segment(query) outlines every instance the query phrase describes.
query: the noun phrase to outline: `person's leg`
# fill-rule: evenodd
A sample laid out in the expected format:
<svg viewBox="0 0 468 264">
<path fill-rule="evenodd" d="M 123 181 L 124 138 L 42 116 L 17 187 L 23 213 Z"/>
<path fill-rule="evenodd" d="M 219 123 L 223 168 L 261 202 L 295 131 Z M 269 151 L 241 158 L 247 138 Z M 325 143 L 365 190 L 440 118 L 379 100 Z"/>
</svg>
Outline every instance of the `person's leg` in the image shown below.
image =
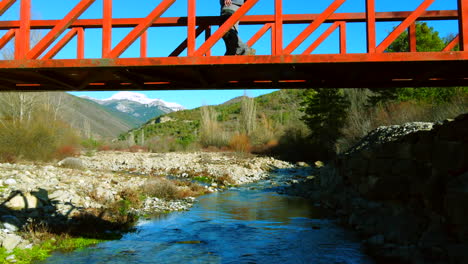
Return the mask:
<svg viewBox="0 0 468 264">
<path fill-rule="evenodd" d="M 225 55 L 247 55 L 245 54 L 251 55 L 255 54 L 255 50 L 252 54 L 252 50 L 242 41 L 238 35 L 239 22 L 237 22 L 223 37 L 226 47 L 226 51 Z M 221 15 L 223 23 L 236 11 L 239 9 L 239 6 L 233 4 L 229 6 L 223 6 L 221 11 Z"/>
</svg>

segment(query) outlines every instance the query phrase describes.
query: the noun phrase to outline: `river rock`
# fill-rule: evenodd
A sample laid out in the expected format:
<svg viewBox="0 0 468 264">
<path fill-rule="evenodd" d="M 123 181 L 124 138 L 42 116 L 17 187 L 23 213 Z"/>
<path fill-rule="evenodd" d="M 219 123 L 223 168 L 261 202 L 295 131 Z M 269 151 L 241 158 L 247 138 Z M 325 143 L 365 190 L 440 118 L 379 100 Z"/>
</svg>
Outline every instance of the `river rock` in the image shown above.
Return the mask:
<svg viewBox="0 0 468 264">
<path fill-rule="evenodd" d="M 26 194 L 20 193 L 18 193 L 6 203 L 5 206 L 13 210 L 34 209 L 42 207 L 42 202 L 34 196 L 29 193 L 24 193 Z"/>
<path fill-rule="evenodd" d="M 447 246 L 447 250 L 449 258 L 450 264 L 464 264 L 468 263 L 468 244 L 455 244 Z"/>
<path fill-rule="evenodd" d="M 10 252 L 15 248 L 22 242 L 22 238 L 19 236 L 15 234 L 7 234 L 4 239 L 2 243 L 2 246 L 9 252 Z"/>
<path fill-rule="evenodd" d="M 16 185 L 17 183 L 18 182 L 14 179 L 10 178 L 6 180 L 5 180 L 4 184 L 7 185 Z"/>
<path fill-rule="evenodd" d="M 11 263 L 15 263 L 17 262 L 16 257 L 16 256 L 12 254 L 13 255 L 10 255 L 4 259 Z"/>
<path fill-rule="evenodd" d="M 385 237 L 382 235 L 377 235 L 372 237 L 367 240 L 368 244 L 372 246 L 376 246 L 383 245 L 385 241 Z"/>
<path fill-rule="evenodd" d="M 468 200 L 468 172 L 448 182 L 450 183 L 447 186 L 447 194 L 445 200 L 445 205 L 450 221 L 458 230 L 457 234 L 459 238 L 464 241 L 468 241 L 468 212 L 467 208 Z"/>
<path fill-rule="evenodd" d="M 81 159 L 72 157 L 68 157 L 58 162 L 58 166 L 63 167 L 75 169 L 83 169 L 84 167 L 83 162 Z"/>
</svg>

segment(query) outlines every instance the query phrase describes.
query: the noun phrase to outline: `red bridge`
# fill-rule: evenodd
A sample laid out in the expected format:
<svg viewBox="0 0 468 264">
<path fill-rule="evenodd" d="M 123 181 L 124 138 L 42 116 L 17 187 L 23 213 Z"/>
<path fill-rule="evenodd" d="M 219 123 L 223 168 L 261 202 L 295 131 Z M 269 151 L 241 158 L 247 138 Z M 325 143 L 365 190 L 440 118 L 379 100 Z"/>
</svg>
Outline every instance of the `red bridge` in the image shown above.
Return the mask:
<svg viewBox="0 0 468 264">
<path fill-rule="evenodd" d="M 334 0 L 322 13 L 308 14 L 284 14 L 282 0 L 274 0 L 273 14 L 247 15 L 248 11 L 261 0 L 248 0 L 231 18 L 221 25 L 218 17 L 196 16 L 196 0 L 187 0 L 187 14 L 182 17 L 161 17 L 177 0 L 163 0 L 144 18 L 113 18 L 112 0 L 102 0 L 102 17 L 94 19 L 79 18 L 96 0 L 81 0 L 62 20 L 32 20 L 31 15 L 31 0 L 19 0 L 19 20 L 0 20 L 0 30 L 4 33 L 0 40 L 0 50 L 9 44 L 14 46 L 14 56 L 6 60 L 0 60 L 0 90 L 153 90 L 186 89 L 284 88 L 339 87 L 411 87 L 434 86 L 468 86 L 468 0 L 457 0 L 457 10 L 427 10 L 435 0 L 420 0 L 421 4 L 414 10 L 394 12 L 376 12 L 375 0 L 363 0 L 364 12 L 354 13 L 340 13 L 336 12 L 347 0 Z M 258 32 L 246 43 L 251 47 L 261 38 L 271 38 L 271 53 L 266 55 L 242 56 L 211 56 L 212 48 L 238 20 L 241 25 L 241 37 L 244 25 L 260 25 Z M 443 50 L 435 52 L 416 52 L 416 21 L 451 21 L 458 24 L 453 40 Z M 172 28 L 178 27 L 184 29 L 184 40 L 167 57 L 148 57 L 148 36 L 151 28 Z M 364 25 L 366 36 L 362 36 L 362 45 L 367 47 L 365 53 L 347 53 L 347 44 L 354 36 L 347 34 L 347 27 L 354 24 Z M 92 45 L 85 46 L 85 38 L 89 29 L 98 29 L 102 43 L 102 51 L 97 59 L 85 57 L 85 49 L 94 49 Z M 337 29 L 339 50 L 334 54 L 310 54 L 332 34 Z M 408 29 L 410 51 L 402 53 L 385 52 L 389 45 Z M 53 59 L 75 36 L 77 49 L 75 58 Z M 401 22 L 381 41 L 377 41 L 377 25 L 392 21 Z M 286 25 L 301 24 L 305 28 L 291 41 L 286 42 Z M 299 54 L 297 50 L 322 25 L 330 26 Z M 116 45 L 112 46 L 111 42 L 115 29 L 127 28 L 131 31 Z M 132 44 L 140 42 L 140 53 L 138 57 L 121 57 Z M 13 6 L 16 0 L 0 0 L 0 16 Z M 34 44 L 31 40 L 33 30 L 48 30 L 46 34 Z M 213 25 L 218 28 L 212 33 Z M 453 51 L 458 44 L 459 50 Z"/>
</svg>

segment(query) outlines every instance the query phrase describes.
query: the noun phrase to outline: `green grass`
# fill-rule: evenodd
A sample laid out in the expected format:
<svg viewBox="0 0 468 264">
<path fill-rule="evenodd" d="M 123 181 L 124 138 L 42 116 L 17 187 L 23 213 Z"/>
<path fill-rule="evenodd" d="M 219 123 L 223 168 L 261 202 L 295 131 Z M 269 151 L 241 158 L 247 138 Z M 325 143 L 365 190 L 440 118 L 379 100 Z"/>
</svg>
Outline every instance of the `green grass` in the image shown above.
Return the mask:
<svg viewBox="0 0 468 264">
<path fill-rule="evenodd" d="M 193 180 L 204 183 L 212 183 L 213 181 L 213 179 L 206 176 L 197 176 L 193 178 Z"/>
<path fill-rule="evenodd" d="M 5 259 L 11 255 L 15 255 L 16 263 L 19 264 L 27 264 L 36 261 L 46 260 L 45 259 L 51 256 L 52 252 L 59 251 L 70 252 L 68 251 L 83 249 L 87 247 L 92 246 L 105 241 L 105 240 L 94 239 L 84 238 L 66 238 L 64 239 L 50 239 L 45 241 L 40 244 L 33 247 L 29 249 L 14 249 L 12 253 L 7 253 L 4 248 L 0 248 L 0 259 L 1 263 L 11 263 Z"/>
</svg>

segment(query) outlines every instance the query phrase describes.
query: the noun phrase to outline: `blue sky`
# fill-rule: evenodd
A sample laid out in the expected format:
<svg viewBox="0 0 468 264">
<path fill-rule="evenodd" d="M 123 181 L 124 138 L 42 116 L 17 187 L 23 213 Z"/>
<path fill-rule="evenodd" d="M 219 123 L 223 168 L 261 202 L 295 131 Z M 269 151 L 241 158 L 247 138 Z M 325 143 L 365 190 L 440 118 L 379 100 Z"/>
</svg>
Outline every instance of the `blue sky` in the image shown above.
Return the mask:
<svg viewBox="0 0 468 264">
<path fill-rule="evenodd" d="M 195 91 L 132 91 L 134 92 L 141 93 L 152 99 L 158 98 L 168 102 L 173 102 L 181 104 L 187 109 L 191 109 L 199 107 L 203 105 L 215 105 L 223 103 L 235 97 L 242 96 L 245 92 L 249 97 L 254 97 L 275 91 L 276 90 L 199 90 Z M 108 92 L 97 91 L 93 92 L 69 92 L 72 94 L 78 96 L 86 95 L 98 99 L 105 99 L 111 97 L 115 92 Z"/>
<path fill-rule="evenodd" d="M 151 98 L 158 98 L 168 101 L 180 103 L 188 108 L 196 107 L 204 104 L 217 104 L 243 94 L 243 90 L 231 91 L 210 90 L 212 91 L 170 91 L 140 92 L 147 94 Z M 166 57 L 186 36 L 186 28 L 151 28 L 148 33 L 148 57 Z M 33 19 L 62 19 L 80 0 L 32 0 Z M 113 7 L 113 17 L 118 18 L 145 17 L 162 0 L 114 0 Z M 331 4 L 334 0 L 283 0 L 283 10 L 285 14 L 296 14 L 319 13 Z M 365 30 L 365 23 L 347 23 L 347 45 L 349 53 L 360 53 L 365 52 L 366 45 Z M 377 12 L 392 11 L 411 11 L 421 4 L 423 0 L 376 0 L 376 8 Z M 85 58 L 99 58 L 101 50 L 101 29 L 87 29 L 85 35 Z M 214 16 L 219 14 L 219 0 L 197 0 L 197 16 Z M 313 52 L 316 53 L 338 53 L 338 35 L 336 31 Z M 263 14 L 274 14 L 274 0 L 260 0 L 248 14 L 252 15 Z M 168 17 L 182 17 L 187 15 L 187 0 L 177 0 L 173 5 L 163 16 Z M 365 0 L 347 0 L 336 12 L 365 12 Z M 429 22 L 443 37 L 450 33 L 457 33 L 457 22 Z M 307 25 L 284 25 L 284 46 L 288 45 Z M 457 8 L 457 0 L 436 0 L 428 10 L 452 10 Z M 98 0 L 79 18 L 102 18 L 102 0 Z M 393 22 L 377 24 L 377 42 L 382 41 L 388 34 L 391 29 L 399 23 Z M 270 51 L 270 37 L 266 34 L 254 47 L 259 55 L 267 55 Z M 72 40 L 55 58 L 74 58 L 76 54 L 76 43 Z M 306 40 L 294 53 L 300 53 L 310 45 L 329 25 L 323 25 Z M 262 26 L 241 26 L 240 35 L 242 39 L 247 40 Z M 19 3 L 16 4 L 2 16 L 0 20 L 18 20 Z M 113 29 L 113 47 L 117 44 L 131 29 Z M 139 57 L 139 42 L 138 40 L 120 57 Z M 87 95 L 98 98 L 105 98 L 110 97 L 112 93 L 104 92 L 84 92 L 72 94 Z M 212 51 L 213 55 L 224 55 L 224 45 L 221 40 L 214 46 Z M 261 94 L 270 92 L 273 90 L 249 90 L 248 95 L 257 96 Z M 201 37 L 197 42 L 198 46 L 204 42 Z M 0 37 L 6 32 L 0 31 Z"/>
</svg>

